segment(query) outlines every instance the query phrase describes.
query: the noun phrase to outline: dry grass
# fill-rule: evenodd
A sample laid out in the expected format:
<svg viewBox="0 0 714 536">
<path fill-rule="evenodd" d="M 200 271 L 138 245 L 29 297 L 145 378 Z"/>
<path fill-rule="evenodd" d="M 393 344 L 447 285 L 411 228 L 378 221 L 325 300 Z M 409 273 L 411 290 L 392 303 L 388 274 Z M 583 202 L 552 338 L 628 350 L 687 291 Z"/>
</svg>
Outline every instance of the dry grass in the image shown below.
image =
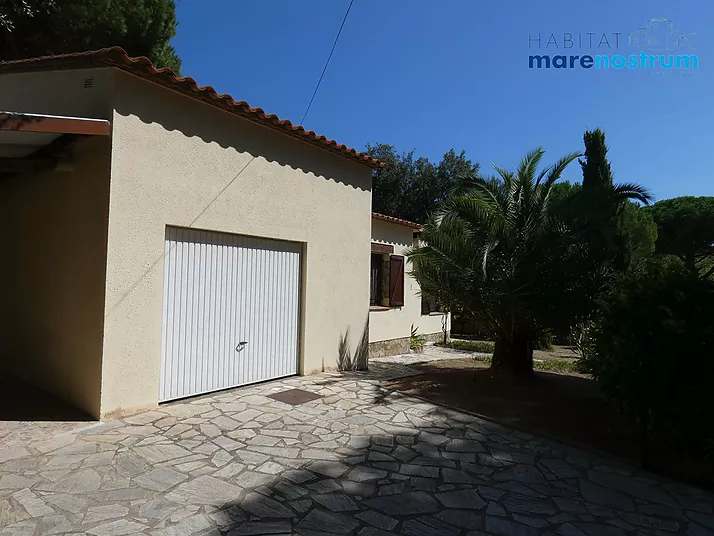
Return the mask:
<svg viewBox="0 0 714 536">
<path fill-rule="evenodd" d="M 578 356 L 570 347 L 564 346 L 555 346 L 549 351 L 536 350 L 533 352 L 534 364 L 534 370 L 546 371 L 561 374 L 569 374 L 583 376 L 578 365 Z M 471 357 L 474 361 L 481 364 L 480 368 L 490 366 L 491 357 L 483 354 L 492 354 L 494 350 L 494 343 L 490 341 L 476 341 L 455 339 L 446 345 L 439 344 L 438 346 L 445 346 L 454 350 L 463 351 L 465 355 L 478 354 Z"/>
</svg>

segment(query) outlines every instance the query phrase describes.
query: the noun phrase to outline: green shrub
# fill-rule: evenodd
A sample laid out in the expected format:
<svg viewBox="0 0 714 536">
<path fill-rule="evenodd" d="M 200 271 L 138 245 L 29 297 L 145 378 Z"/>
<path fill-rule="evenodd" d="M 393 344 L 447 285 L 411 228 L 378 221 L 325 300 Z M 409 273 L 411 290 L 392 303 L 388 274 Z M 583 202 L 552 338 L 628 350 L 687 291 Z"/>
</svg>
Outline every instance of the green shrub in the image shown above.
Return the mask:
<svg viewBox="0 0 714 536">
<path fill-rule="evenodd" d="M 602 304 L 600 316 L 590 329 L 583 347 L 583 362 L 608 397 L 624 412 L 633 418 L 640 427 L 644 438 L 652 437 L 676 439 L 686 444 L 702 446 L 712 433 L 711 425 L 714 421 L 714 320 L 714 282 L 699 278 L 697 274 L 678 263 L 659 263 L 650 261 L 619 280 Z"/>
<path fill-rule="evenodd" d="M 533 343 L 533 350 L 552 351 L 553 349 L 553 336 L 552 332 L 547 330 L 542 330 L 536 338 Z"/>
<path fill-rule="evenodd" d="M 457 340 L 453 340 L 443 346 L 455 349 L 481 353 L 494 353 L 495 343 L 488 341 L 475 341 Z"/>
<path fill-rule="evenodd" d="M 411 328 L 410 341 L 410 349 L 416 351 L 422 351 L 426 343 L 426 338 L 422 335 L 418 333 L 418 327 L 416 327 L 412 324 Z"/>
</svg>

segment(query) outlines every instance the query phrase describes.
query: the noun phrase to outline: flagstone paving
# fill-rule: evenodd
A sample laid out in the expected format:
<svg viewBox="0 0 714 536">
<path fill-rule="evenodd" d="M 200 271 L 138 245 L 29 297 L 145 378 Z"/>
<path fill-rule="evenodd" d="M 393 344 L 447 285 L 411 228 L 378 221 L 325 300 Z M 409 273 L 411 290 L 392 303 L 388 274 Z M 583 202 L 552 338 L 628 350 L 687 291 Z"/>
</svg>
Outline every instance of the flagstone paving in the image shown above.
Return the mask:
<svg viewBox="0 0 714 536">
<path fill-rule="evenodd" d="M 149 534 L 165 536 L 278 534 L 379 536 L 388 534 L 431 535 L 583 536 L 640 534 L 701 536 L 714 533 L 714 496 L 691 487 L 662 480 L 620 463 L 380 388 L 380 379 L 414 372 L 398 365 L 374 364 L 372 373 L 330 374 L 277 381 L 165 406 L 153 411 L 47 439 L 0 449 L 0 535 L 88 534 L 98 536 Z M 266 397 L 271 394 L 296 387 L 322 396 L 296 407 Z"/>
<path fill-rule="evenodd" d="M 404 365 L 412 365 L 416 363 L 421 363 L 445 360 L 450 360 L 474 356 L 491 357 L 490 353 L 473 352 L 450 348 L 436 345 L 432 343 L 427 343 L 423 352 L 404 354 L 374 358 L 370 358 L 370 363 L 388 363 Z"/>
</svg>

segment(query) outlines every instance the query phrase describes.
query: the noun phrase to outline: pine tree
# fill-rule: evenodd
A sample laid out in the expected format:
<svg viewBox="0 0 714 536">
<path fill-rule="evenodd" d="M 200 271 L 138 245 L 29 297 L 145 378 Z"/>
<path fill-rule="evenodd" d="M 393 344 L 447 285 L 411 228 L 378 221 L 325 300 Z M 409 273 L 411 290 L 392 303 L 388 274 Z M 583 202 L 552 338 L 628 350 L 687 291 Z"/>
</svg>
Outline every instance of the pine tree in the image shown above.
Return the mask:
<svg viewBox="0 0 714 536">
<path fill-rule="evenodd" d="M 585 161 L 579 160 L 583 174 L 583 181 L 582 185 L 584 191 L 597 190 L 601 190 L 612 187 L 613 183 L 613 179 L 610 164 L 607 158 L 608 149 L 605 140 L 605 134 L 599 128 L 592 131 L 586 131 L 584 135 L 585 153 Z"/>
<path fill-rule="evenodd" d="M 125 49 L 130 56 L 146 56 L 158 67 L 169 67 L 178 73 L 182 64 L 170 43 L 176 32 L 177 25 L 175 0 L 1 0 L 0 9 L 0 62 L 34 57 L 86 51 L 118 45 Z"/>
</svg>

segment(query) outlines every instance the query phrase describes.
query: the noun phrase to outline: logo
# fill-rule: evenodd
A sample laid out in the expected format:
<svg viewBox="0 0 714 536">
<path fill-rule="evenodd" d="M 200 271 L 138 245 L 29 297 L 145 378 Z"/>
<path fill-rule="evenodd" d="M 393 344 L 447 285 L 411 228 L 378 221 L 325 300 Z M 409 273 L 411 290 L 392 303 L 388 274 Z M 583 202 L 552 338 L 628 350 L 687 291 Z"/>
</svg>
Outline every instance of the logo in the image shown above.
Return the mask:
<svg viewBox="0 0 714 536">
<path fill-rule="evenodd" d="M 671 20 L 663 18 L 654 18 L 649 20 L 635 32 L 629 34 L 629 45 L 651 51 L 688 50 L 693 50 L 696 34 L 688 34 L 675 30 L 673 22 Z"/>
<path fill-rule="evenodd" d="M 543 54 L 529 55 L 529 69 L 591 69 L 670 70 L 675 69 L 686 70 L 699 69 L 699 59 L 697 55 L 692 54 L 696 35 L 675 30 L 673 21 L 665 18 L 652 18 L 636 31 L 628 34 L 628 46 L 640 53 L 634 54 L 562 54 Z M 529 49 L 535 48 L 556 51 L 553 49 L 586 49 L 619 49 L 623 41 L 621 32 L 576 34 L 565 32 L 561 38 L 551 33 L 545 41 L 540 34 L 533 35 L 529 34 Z"/>
</svg>

